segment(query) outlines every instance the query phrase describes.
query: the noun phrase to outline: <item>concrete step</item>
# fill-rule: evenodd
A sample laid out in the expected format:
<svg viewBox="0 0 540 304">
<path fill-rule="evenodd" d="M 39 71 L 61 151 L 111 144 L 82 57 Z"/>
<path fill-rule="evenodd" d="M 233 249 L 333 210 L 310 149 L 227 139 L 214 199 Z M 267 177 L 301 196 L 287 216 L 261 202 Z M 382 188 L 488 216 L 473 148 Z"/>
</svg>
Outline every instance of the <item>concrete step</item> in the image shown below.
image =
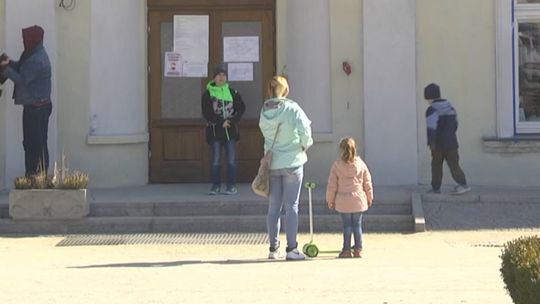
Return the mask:
<svg viewBox="0 0 540 304">
<path fill-rule="evenodd" d="M 194 232 L 206 233 L 215 232 L 231 233 L 236 232 L 266 232 L 266 215 L 240 215 L 224 216 L 219 216 L 134 216 L 112 217 L 88 217 L 80 220 L 36 221 L 27 221 L 7 219 L 0 219 L 0 234 L 76 234 L 89 233 L 93 234 L 106 233 L 142 233 L 165 232 L 175 233 Z M 411 215 L 366 215 L 363 220 L 363 229 L 367 232 L 396 232 L 413 231 L 413 219 Z M 332 215 L 316 215 L 314 219 L 314 232 L 341 232 L 341 220 L 338 214 Z M 309 232 L 309 217 L 303 214 L 300 218 L 299 232 Z"/>
<path fill-rule="evenodd" d="M 199 201 L 177 202 L 127 202 L 105 203 L 90 203 L 90 217 L 109 217 L 132 216 L 197 216 L 240 215 L 265 215 L 268 208 L 268 203 L 264 201 Z M 367 213 L 371 215 L 408 215 L 412 214 L 410 201 L 377 201 Z M 313 201 L 313 210 L 314 214 L 329 215 L 335 212 L 328 209 L 325 201 Z M 299 214 L 308 214 L 308 202 L 304 201 L 300 203 Z"/>
<path fill-rule="evenodd" d="M 3 218 L 8 218 L 9 216 L 9 208 L 8 204 L 0 204 L 0 219 Z"/>
<path fill-rule="evenodd" d="M 0 234 L 55 234 L 172 232 L 176 233 L 191 232 L 265 232 L 268 203 L 266 199 L 254 195 L 247 185 L 239 185 L 241 191 L 236 195 L 230 196 L 226 195 L 206 196 L 207 185 L 183 185 L 153 185 L 124 189 L 97 189 L 89 191 L 90 215 L 83 219 L 74 221 L 16 221 L 9 218 L 7 194 L 0 198 Z M 365 231 L 412 232 L 414 228 L 414 219 L 412 215 L 411 198 L 409 191 L 398 189 L 380 190 L 376 195 L 376 200 L 372 208 L 365 214 L 363 226 Z M 324 188 L 320 187 L 313 195 L 313 207 L 315 232 L 338 232 L 342 231 L 340 215 L 326 207 Z M 300 218 L 299 230 L 305 232 L 309 231 L 308 210 L 308 194 L 303 190 L 299 211 Z"/>
</svg>

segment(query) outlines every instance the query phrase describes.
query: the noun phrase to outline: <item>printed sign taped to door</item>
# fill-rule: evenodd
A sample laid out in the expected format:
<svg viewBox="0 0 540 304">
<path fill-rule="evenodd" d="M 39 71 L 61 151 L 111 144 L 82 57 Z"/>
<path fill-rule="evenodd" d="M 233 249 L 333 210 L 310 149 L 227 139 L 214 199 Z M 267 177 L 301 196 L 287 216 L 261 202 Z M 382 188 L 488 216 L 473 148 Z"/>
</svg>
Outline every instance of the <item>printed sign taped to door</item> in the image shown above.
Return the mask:
<svg viewBox="0 0 540 304">
<path fill-rule="evenodd" d="M 164 76 L 167 77 L 181 77 L 183 73 L 182 71 L 183 65 L 182 58 L 181 54 L 172 52 L 165 52 L 164 69 Z"/>
</svg>

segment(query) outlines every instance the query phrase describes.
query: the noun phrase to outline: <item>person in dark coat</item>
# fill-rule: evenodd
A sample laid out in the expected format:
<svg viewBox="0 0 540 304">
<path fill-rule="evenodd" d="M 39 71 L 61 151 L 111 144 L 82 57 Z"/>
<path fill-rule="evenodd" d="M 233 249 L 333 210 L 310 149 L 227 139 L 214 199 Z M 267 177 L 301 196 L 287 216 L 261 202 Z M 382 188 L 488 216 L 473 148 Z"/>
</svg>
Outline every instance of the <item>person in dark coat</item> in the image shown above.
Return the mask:
<svg viewBox="0 0 540 304">
<path fill-rule="evenodd" d="M 212 185 L 208 195 L 215 195 L 221 192 L 221 153 L 224 147 L 227 154 L 227 181 L 225 194 L 237 194 L 236 181 L 236 142 L 240 139 L 238 123 L 245 111 L 245 105 L 238 91 L 230 87 L 227 81 L 227 70 L 225 64 L 221 64 L 214 68 L 213 80 L 208 83 L 207 88 L 202 97 L 201 103 L 202 109 L 202 115 L 207 122 L 206 127 L 206 141 L 211 146 L 212 160 L 211 167 Z"/>
<path fill-rule="evenodd" d="M 15 84 L 13 96 L 15 103 L 23 106 L 23 145 L 25 153 L 25 175 L 31 176 L 43 171 L 47 172 L 49 165 L 49 156 L 47 143 L 48 125 L 52 110 L 51 95 L 51 66 L 49 58 L 43 45 L 44 31 L 40 26 L 36 25 L 22 29 L 22 36 L 24 49 L 18 61 L 11 60 L 7 55 L 3 56 L 0 62 L 0 76 L 9 79 Z"/>
<path fill-rule="evenodd" d="M 428 145 L 431 151 L 432 159 L 431 165 L 432 169 L 432 186 L 431 193 L 440 193 L 443 173 L 443 163 L 445 159 L 451 171 L 452 178 L 458 183 L 452 194 L 462 194 L 471 190 L 467 183 L 465 175 L 459 164 L 458 143 L 456 133 L 458 126 L 457 113 L 455 109 L 447 99 L 441 99 L 440 88 L 436 83 L 431 83 L 424 88 L 424 97 L 428 101 L 429 106 L 426 111 L 426 121 Z"/>
</svg>

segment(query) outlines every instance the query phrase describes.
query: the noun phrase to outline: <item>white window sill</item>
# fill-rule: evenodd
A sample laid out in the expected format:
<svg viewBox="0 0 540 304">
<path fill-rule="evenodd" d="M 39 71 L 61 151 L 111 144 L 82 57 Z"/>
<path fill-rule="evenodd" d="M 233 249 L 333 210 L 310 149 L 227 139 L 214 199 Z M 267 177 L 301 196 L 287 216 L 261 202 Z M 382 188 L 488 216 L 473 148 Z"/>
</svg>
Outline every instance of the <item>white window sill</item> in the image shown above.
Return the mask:
<svg viewBox="0 0 540 304">
<path fill-rule="evenodd" d="M 132 144 L 140 144 L 149 142 L 149 133 L 139 133 L 141 134 L 119 135 L 87 135 L 87 144 L 92 145 L 109 145 Z"/>
<path fill-rule="evenodd" d="M 141 133 L 143 134 L 123 135 L 87 135 L 87 144 L 92 145 L 104 145 L 127 144 L 134 144 L 145 143 L 149 142 L 149 137 L 148 133 Z M 314 133 L 313 136 L 314 142 L 318 143 L 327 142 L 334 142 L 334 137 L 332 133 Z"/>
<path fill-rule="evenodd" d="M 490 153 L 540 153 L 540 135 L 519 135 L 521 136 L 507 137 L 509 138 L 487 137 L 483 137 L 483 151 Z"/>
<path fill-rule="evenodd" d="M 313 133 L 312 135 L 314 143 L 335 142 L 334 141 L 334 135 L 331 133 Z"/>
</svg>

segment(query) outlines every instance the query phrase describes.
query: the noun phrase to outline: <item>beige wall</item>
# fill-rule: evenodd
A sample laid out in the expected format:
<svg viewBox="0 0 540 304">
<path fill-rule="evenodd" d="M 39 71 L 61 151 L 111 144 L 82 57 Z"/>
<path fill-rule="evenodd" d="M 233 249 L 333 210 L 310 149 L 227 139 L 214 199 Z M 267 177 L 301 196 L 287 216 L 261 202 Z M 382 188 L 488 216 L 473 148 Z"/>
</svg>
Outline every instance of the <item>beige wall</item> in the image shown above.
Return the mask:
<svg viewBox="0 0 540 304">
<path fill-rule="evenodd" d="M 418 98 L 420 183 L 430 183 L 430 156 L 425 145 L 426 139 L 424 112 L 427 105 L 423 99 L 423 87 L 430 82 L 436 82 L 441 85 L 442 95 L 451 101 L 458 112 L 460 124 L 458 134 L 461 162 L 469 183 L 473 185 L 538 185 L 540 154 L 507 154 L 485 153 L 482 148 L 482 136 L 496 136 L 496 98 L 495 75 L 495 17 L 493 0 L 457 0 L 453 1 L 441 0 L 417 0 L 417 26 Z M 445 183 L 453 183 L 446 170 Z"/>
<path fill-rule="evenodd" d="M 459 113 L 460 123 L 459 136 L 461 161 L 471 185 L 537 185 L 538 169 L 540 154 L 509 154 L 485 153 L 482 148 L 482 136 L 496 136 L 495 43 L 494 0 L 416 0 L 417 90 L 419 183 L 428 184 L 430 180 L 430 156 L 425 145 L 426 137 L 424 114 L 427 105 L 423 99 L 423 87 L 431 81 L 441 84 L 443 96 L 451 100 Z M 74 11 L 55 10 L 55 20 L 57 29 L 56 82 L 58 121 L 57 152 L 65 151 L 72 167 L 84 170 L 90 174 L 92 187 L 102 187 L 145 184 L 148 180 L 148 143 L 89 145 L 86 140 L 89 133 L 92 100 L 96 96 L 89 85 L 99 72 L 92 71 L 92 22 L 100 22 L 92 17 L 92 0 L 79 0 Z M 358 0 L 327 1 L 330 24 L 330 73 L 331 133 L 314 133 L 315 145 L 309 152 L 310 160 L 306 166 L 305 179 L 325 184 L 330 166 L 337 154 L 337 142 L 342 136 L 351 135 L 358 140 L 359 154 L 364 155 L 364 137 L 363 38 L 362 1 Z M 289 58 L 294 58 L 297 54 L 287 54 L 287 43 L 290 33 L 287 23 L 287 6 L 290 0 L 277 0 L 277 71 L 281 70 Z M 132 22 L 134 27 L 142 27 L 137 32 L 144 36 L 139 42 L 142 53 L 140 62 L 146 62 L 146 32 L 141 24 L 146 25 L 145 0 L 132 3 L 141 8 L 139 19 Z M 0 172 L 5 172 L 6 126 L 4 122 L 0 136 Z M 146 72 L 135 80 L 145 88 L 139 106 L 147 107 Z M 0 0 L 0 28 L 5 28 L 5 0 Z M 340 66 L 344 60 L 351 64 L 353 72 L 347 77 Z M 6 47 L 6 32 L 0 29 L 0 51 Z M 449 173 L 445 171 L 445 183 L 452 184 Z M 0 107 L 0 118 L 6 118 L 5 107 Z M 114 64 L 114 58 L 100 58 L 106 61 Z M 2 95 L 0 102 L 5 103 L 7 99 Z M 6 178 L 0 174 L 0 183 Z"/>
<path fill-rule="evenodd" d="M 6 151 L 5 138 L 6 126 L 5 121 L 5 107 L 0 106 L 0 118 L 2 122 L 0 125 L 0 172 L 5 172 Z M 0 29 L 5 29 L 5 0 L 0 0 Z M 6 44 L 5 41 L 5 31 L 0 30 L 0 53 L 4 52 Z M 5 92 L 0 97 L 0 104 L 5 104 L 6 101 Z M 5 185 L 5 178 L 4 174 L 0 174 L 0 185 Z"/>
<path fill-rule="evenodd" d="M 333 116 L 333 133 L 334 137 L 332 145 L 327 148 L 329 153 L 337 154 L 337 146 L 340 138 L 348 135 L 353 136 L 357 141 L 359 155 L 364 155 L 363 98 L 363 56 L 362 43 L 363 39 L 362 16 L 362 8 L 361 1 L 355 0 L 343 0 L 341 1 L 330 1 L 331 67 L 332 104 Z M 342 70 L 342 61 L 348 61 L 353 69 L 349 77 Z"/>
<path fill-rule="evenodd" d="M 134 66 L 140 67 L 140 73 L 131 73 L 127 77 L 115 81 L 121 85 L 111 87 L 116 92 L 125 81 L 138 88 L 136 101 L 128 97 L 115 101 L 129 104 L 138 109 L 139 116 L 133 118 L 142 129 L 136 131 L 138 136 L 127 136 L 137 139 L 128 145 L 121 132 L 116 133 L 113 127 L 110 131 L 115 135 L 113 139 L 106 136 L 92 140 L 101 144 L 87 144 L 90 126 L 90 108 L 97 95 L 90 88 L 93 80 L 103 78 L 103 73 L 93 72 L 96 62 L 92 63 L 92 56 L 96 46 L 91 43 L 94 36 L 102 43 L 103 33 L 92 33 L 92 25 L 111 20 L 101 20 L 101 14 L 92 14 L 97 9 L 123 9 L 119 2 L 112 5 L 105 2 L 102 7 L 94 8 L 95 1 L 83 0 L 76 2 L 74 9 L 67 11 L 57 6 L 57 1 L 41 2 L 42 7 L 51 8 L 44 21 L 49 29 L 54 28 L 56 32 L 49 32 L 48 49 L 53 65 L 53 102 L 55 111 L 49 125 L 49 149 L 51 153 L 51 163 L 60 158 L 63 151 L 67 156 L 70 168 L 82 170 L 90 174 L 90 187 L 110 187 L 147 184 L 148 178 L 148 151 L 146 121 L 147 114 L 146 63 L 146 1 L 142 0 L 130 2 L 132 15 L 121 22 L 131 30 L 136 37 L 121 36 L 132 42 L 122 44 L 129 54 L 135 54 L 133 44 L 138 50 Z M 0 180 L 7 188 L 11 187 L 11 171 L 6 168 L 8 162 L 17 167 L 23 167 L 23 162 L 5 152 L 22 150 L 19 137 L 20 123 L 15 119 L 10 119 L 8 110 L 15 107 L 4 95 L 0 101 L 4 106 L 0 107 L 2 122 L 0 137 L 0 170 L 8 174 L 0 174 Z M 13 12 L 7 12 L 6 0 L 0 0 L 0 52 L 10 45 L 15 48 L 20 46 L 20 35 L 13 31 L 8 31 L 6 15 L 15 16 L 20 9 L 28 13 L 24 15 L 29 23 L 37 22 L 34 14 L 41 16 L 40 11 L 30 2 L 11 2 Z M 99 64 L 114 66 L 119 60 L 113 56 L 104 56 L 98 59 Z M 102 95 L 113 95 L 106 91 Z M 19 24 L 10 24 L 18 28 Z"/>
<path fill-rule="evenodd" d="M 89 145 L 86 139 L 89 134 L 92 98 L 96 96 L 96 92 L 90 90 L 93 77 L 103 77 L 98 71 L 92 75 L 92 49 L 90 36 L 92 35 L 92 22 L 100 22 L 92 19 L 92 4 L 90 0 L 77 1 L 76 9 L 68 12 L 59 9 L 56 17 L 58 30 L 58 61 L 57 71 L 58 97 L 58 152 L 65 151 L 71 167 L 84 170 L 90 175 L 90 187 L 105 187 L 146 184 L 148 180 L 148 147 L 146 142 L 131 144 L 101 144 Z M 146 37 L 144 27 L 140 27 L 139 33 L 144 36 L 144 44 L 140 44 L 143 56 L 136 61 L 146 63 Z M 115 58 L 103 57 L 100 63 L 114 65 Z M 146 73 L 140 73 L 140 87 L 146 87 Z M 141 89 L 142 95 L 142 107 L 146 108 L 146 89 Z M 146 18 L 142 13 L 138 21 L 132 21 L 136 24 L 146 22 Z M 142 7 L 146 5 L 145 0 L 141 0 L 137 3 L 132 3 Z M 138 120 L 142 119 L 146 123 L 146 117 L 134 117 Z"/>
<path fill-rule="evenodd" d="M 365 159 L 370 168 L 375 185 L 405 185 L 418 184 L 418 149 L 416 95 L 416 13 L 415 0 L 363 0 L 364 54 L 364 93 Z"/>
<path fill-rule="evenodd" d="M 337 146 L 340 138 L 347 135 L 357 138 L 359 154 L 363 154 L 363 126 L 362 73 L 363 69 L 362 62 L 362 10 L 361 1 L 355 0 L 342 0 L 338 1 L 329 1 L 330 35 L 330 69 L 331 107 L 332 133 L 314 133 L 315 144 L 308 152 L 309 160 L 305 167 L 305 180 L 326 184 L 330 167 L 337 156 Z M 287 2 L 292 0 L 277 0 L 277 38 L 277 67 L 278 73 L 285 64 L 286 66 L 288 57 L 286 45 L 287 38 L 290 34 L 287 30 Z M 342 70 L 342 63 L 345 59 L 351 64 L 353 72 L 348 78 Z"/>
<path fill-rule="evenodd" d="M 493 156 L 485 155 L 482 151 L 481 136 L 495 133 L 495 96 L 494 17 L 492 0 L 479 0 L 475 1 L 461 0 L 452 1 L 440 0 L 417 0 L 417 40 L 418 84 L 420 183 L 430 183 L 430 156 L 426 147 L 425 114 L 427 104 L 423 99 L 423 87 L 432 81 L 440 84 L 443 97 L 449 99 L 455 107 L 459 116 L 458 140 L 460 144 L 461 163 L 470 183 L 475 184 L 484 180 L 485 164 L 492 161 Z M 445 171 L 445 181 L 450 182 L 448 171 Z"/>
<path fill-rule="evenodd" d="M 56 19 L 58 35 L 58 58 L 56 70 L 57 86 L 57 99 L 56 103 L 58 114 L 58 150 L 60 154 L 64 152 L 67 156 L 70 167 L 86 171 L 94 166 L 89 160 L 91 159 L 84 140 L 88 131 L 89 104 L 91 96 L 89 88 L 90 76 L 90 25 L 90 6 L 89 1 L 77 1 L 77 8 L 71 11 L 57 10 Z M 95 174 L 89 171 L 91 183 L 95 178 Z"/>
</svg>

